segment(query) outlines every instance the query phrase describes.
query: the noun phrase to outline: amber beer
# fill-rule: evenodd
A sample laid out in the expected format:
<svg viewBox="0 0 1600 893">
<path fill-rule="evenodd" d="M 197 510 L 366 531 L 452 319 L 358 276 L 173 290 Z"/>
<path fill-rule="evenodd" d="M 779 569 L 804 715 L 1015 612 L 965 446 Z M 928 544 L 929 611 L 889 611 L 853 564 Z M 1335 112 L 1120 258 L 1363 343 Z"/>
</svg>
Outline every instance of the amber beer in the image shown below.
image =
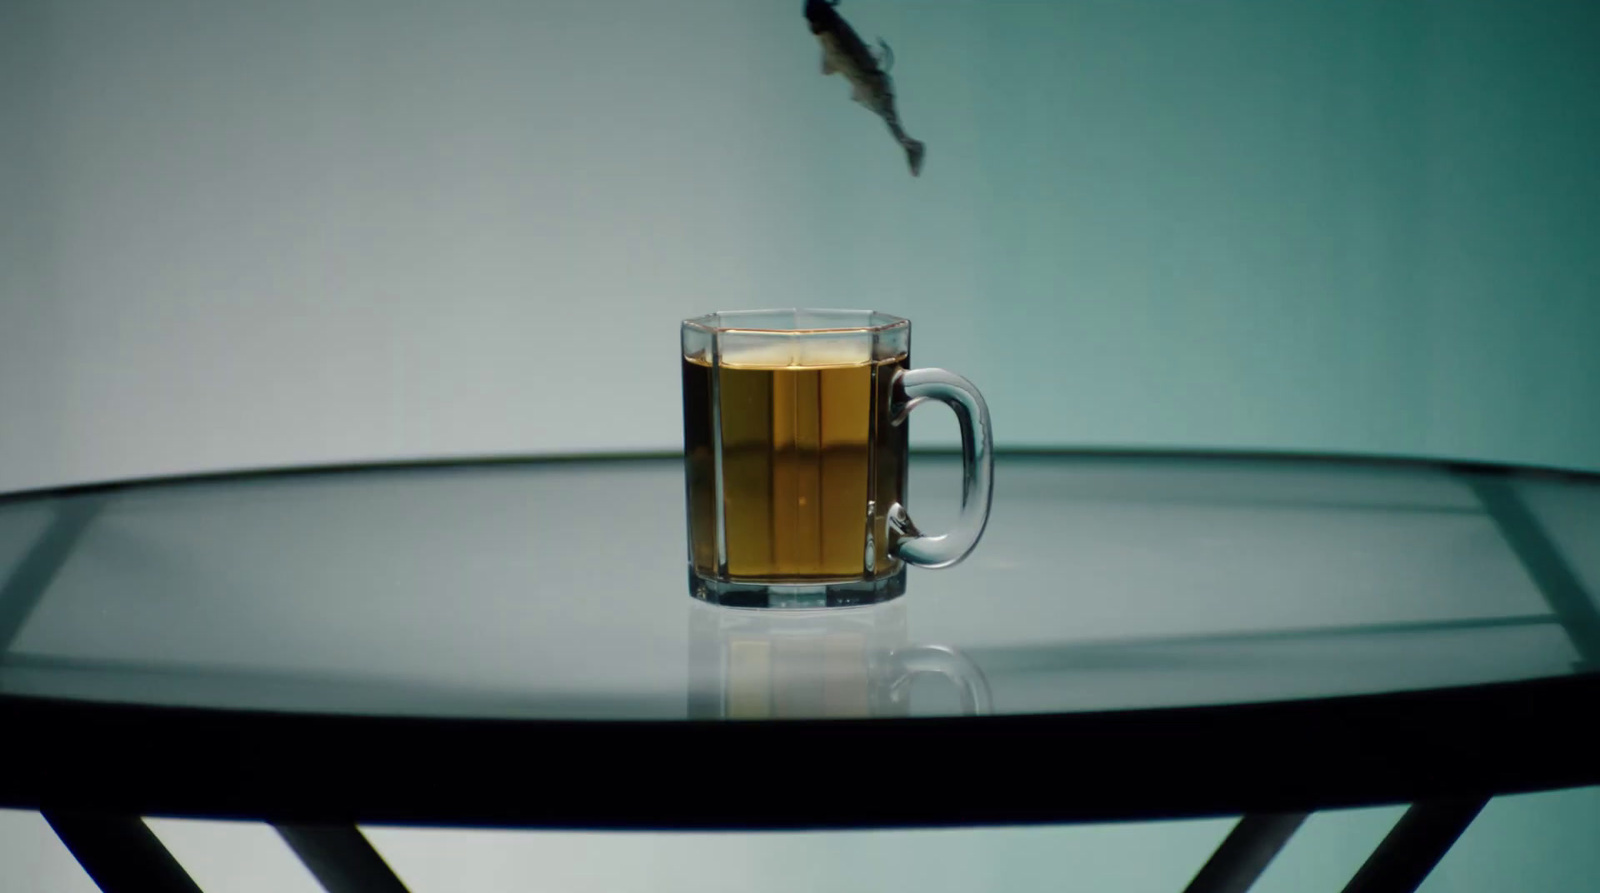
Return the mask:
<svg viewBox="0 0 1600 893">
<path fill-rule="evenodd" d="M 802 583 L 880 577 L 897 571 L 902 563 L 889 555 L 888 509 L 904 499 L 908 429 L 890 415 L 896 373 L 906 368 L 906 355 L 871 361 L 809 364 L 720 362 L 715 372 L 705 355 L 684 356 L 682 366 L 691 558 L 695 571 L 705 576 Z M 719 490 L 723 512 L 725 565 L 719 567 L 717 517 Z"/>
<path fill-rule="evenodd" d="M 682 321 L 681 331 L 689 591 L 693 597 L 724 607 L 798 609 L 846 607 L 882 603 L 905 594 L 908 565 L 937 569 L 960 563 L 983 535 L 992 495 L 992 447 L 987 408 L 972 382 L 944 369 L 909 369 L 910 321 L 876 311 L 787 309 L 722 312 Z M 907 413 L 928 401 L 946 405 L 955 413 L 962 432 L 962 507 L 953 530 L 926 534 L 913 523 L 906 504 Z"/>
</svg>

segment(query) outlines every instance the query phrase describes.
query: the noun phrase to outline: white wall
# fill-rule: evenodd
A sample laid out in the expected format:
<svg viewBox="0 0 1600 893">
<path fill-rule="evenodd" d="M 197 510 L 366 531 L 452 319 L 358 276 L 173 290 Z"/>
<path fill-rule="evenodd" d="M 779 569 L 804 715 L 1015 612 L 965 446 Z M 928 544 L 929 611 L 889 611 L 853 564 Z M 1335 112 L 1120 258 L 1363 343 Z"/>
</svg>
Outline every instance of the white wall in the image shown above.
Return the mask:
<svg viewBox="0 0 1600 893">
<path fill-rule="evenodd" d="M 924 177 L 913 180 L 881 125 L 823 76 L 797 0 L 274 0 L 6 0 L 0 13 L 0 489 L 179 471 L 383 457 L 677 447 L 676 322 L 717 307 L 875 306 L 916 320 L 916 360 L 964 371 L 989 394 L 1001 445 L 1157 445 L 1408 453 L 1600 467 L 1600 261 L 1596 5 L 1581 2 L 1318 0 L 846 1 L 840 12 L 894 46 L 905 123 L 930 146 Z M 919 414 L 923 437 L 949 437 L 954 425 Z"/>
</svg>

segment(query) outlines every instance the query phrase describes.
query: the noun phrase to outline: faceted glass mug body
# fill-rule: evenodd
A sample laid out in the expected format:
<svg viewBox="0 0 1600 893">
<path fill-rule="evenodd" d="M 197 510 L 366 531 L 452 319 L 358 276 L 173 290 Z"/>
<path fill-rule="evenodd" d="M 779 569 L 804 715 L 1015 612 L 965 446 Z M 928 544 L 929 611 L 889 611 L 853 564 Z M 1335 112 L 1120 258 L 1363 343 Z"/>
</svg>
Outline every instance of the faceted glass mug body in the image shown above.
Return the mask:
<svg viewBox="0 0 1600 893">
<path fill-rule="evenodd" d="M 842 606 L 883 601 L 904 593 L 906 562 L 939 567 L 959 561 L 981 533 L 988 507 L 988 415 L 972 385 L 942 370 L 909 370 L 910 322 L 873 311 L 823 310 L 771 310 L 716 314 L 685 321 L 682 328 L 682 374 L 690 593 L 712 603 L 750 607 Z M 922 537 L 910 524 L 904 509 L 908 442 L 905 415 L 918 401 L 917 387 L 957 409 L 969 449 L 968 477 L 981 459 L 981 513 L 976 528 L 945 537 Z"/>
</svg>

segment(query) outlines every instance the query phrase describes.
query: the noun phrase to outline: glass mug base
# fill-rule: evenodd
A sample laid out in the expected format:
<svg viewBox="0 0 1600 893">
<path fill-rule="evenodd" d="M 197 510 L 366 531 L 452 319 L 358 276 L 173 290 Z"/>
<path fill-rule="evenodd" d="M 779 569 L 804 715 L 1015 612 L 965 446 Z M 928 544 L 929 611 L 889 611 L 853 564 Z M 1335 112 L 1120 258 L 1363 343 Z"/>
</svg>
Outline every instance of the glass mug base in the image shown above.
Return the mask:
<svg viewBox="0 0 1600 893">
<path fill-rule="evenodd" d="M 688 570 L 689 594 L 705 602 L 727 607 L 752 608 L 783 608 L 794 609 L 844 607 L 876 604 L 897 598 L 905 593 L 906 568 L 903 564 L 895 573 L 874 579 L 793 583 L 719 580 L 701 575 L 691 565 Z"/>
</svg>

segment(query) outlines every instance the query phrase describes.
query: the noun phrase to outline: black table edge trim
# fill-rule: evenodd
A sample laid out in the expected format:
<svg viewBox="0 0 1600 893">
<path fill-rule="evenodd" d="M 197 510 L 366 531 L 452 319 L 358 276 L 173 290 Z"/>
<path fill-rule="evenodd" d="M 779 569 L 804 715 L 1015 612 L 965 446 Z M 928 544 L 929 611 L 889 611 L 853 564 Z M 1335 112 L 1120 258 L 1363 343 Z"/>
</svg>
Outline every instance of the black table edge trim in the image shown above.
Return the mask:
<svg viewBox="0 0 1600 893">
<path fill-rule="evenodd" d="M 752 830 L 980 826 L 1157 819 L 1307 811 L 1600 785 L 1588 715 L 1600 700 L 1600 674 L 1454 688 L 1278 702 L 1090 713 L 829 721 L 544 721 L 321 715 L 95 703 L 0 695 L 0 749 L 10 770 L 0 777 L 0 806 L 274 821 L 584 829 Z"/>
</svg>

